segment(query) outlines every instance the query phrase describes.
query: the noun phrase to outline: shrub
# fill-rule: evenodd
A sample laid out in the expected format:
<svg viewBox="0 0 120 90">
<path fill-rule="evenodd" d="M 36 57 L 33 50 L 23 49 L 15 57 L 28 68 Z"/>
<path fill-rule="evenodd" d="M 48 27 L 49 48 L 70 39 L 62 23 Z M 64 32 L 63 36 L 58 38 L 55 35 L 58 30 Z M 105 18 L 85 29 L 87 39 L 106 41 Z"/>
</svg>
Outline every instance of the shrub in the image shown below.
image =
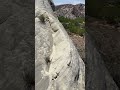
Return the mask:
<svg viewBox="0 0 120 90">
<path fill-rule="evenodd" d="M 68 31 L 79 35 L 82 36 L 84 35 L 85 31 L 84 25 L 85 19 L 86 18 L 77 17 L 79 18 L 73 19 L 66 18 L 62 16 L 61 16 L 57 18 L 59 19 L 59 21 L 63 24 L 64 28 Z"/>
</svg>

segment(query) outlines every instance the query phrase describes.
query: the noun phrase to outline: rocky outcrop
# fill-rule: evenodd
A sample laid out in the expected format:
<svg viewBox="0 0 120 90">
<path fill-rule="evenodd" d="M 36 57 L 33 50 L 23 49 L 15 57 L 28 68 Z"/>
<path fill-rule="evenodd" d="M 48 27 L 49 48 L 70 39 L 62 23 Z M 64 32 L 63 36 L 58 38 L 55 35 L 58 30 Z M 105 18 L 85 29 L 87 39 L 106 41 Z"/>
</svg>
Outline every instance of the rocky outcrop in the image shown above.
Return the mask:
<svg viewBox="0 0 120 90">
<path fill-rule="evenodd" d="M 35 78 L 36 90 L 85 90 L 85 66 L 75 47 L 69 37 L 62 25 L 54 15 L 50 5 L 48 2 L 48 0 L 36 0 L 35 3 L 35 45 Z"/>
<path fill-rule="evenodd" d="M 54 6 L 56 7 L 55 12 L 55 14 L 58 16 L 63 16 L 71 19 L 75 19 L 77 17 L 85 17 L 85 5 L 83 4 L 71 5 L 73 4 L 66 4 L 62 5 Z"/>
</svg>

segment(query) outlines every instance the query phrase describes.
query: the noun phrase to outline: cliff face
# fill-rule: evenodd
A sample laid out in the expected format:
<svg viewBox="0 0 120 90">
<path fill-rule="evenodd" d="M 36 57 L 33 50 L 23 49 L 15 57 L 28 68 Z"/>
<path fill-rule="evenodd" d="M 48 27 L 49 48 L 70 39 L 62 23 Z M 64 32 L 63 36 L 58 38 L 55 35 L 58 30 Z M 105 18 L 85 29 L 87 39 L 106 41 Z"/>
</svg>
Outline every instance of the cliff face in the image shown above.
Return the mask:
<svg viewBox="0 0 120 90">
<path fill-rule="evenodd" d="M 75 47 L 69 37 L 62 25 L 54 15 L 50 5 L 49 4 L 48 0 L 36 0 L 35 3 L 36 3 L 35 8 L 35 50 L 35 76 L 36 90 L 85 90 L 85 66 Z"/>
<path fill-rule="evenodd" d="M 71 5 L 73 4 L 63 4 L 65 5 L 61 5 L 55 6 L 55 14 L 58 16 L 63 16 L 68 18 L 73 19 L 77 17 L 85 17 L 85 5 L 83 4 Z"/>
</svg>

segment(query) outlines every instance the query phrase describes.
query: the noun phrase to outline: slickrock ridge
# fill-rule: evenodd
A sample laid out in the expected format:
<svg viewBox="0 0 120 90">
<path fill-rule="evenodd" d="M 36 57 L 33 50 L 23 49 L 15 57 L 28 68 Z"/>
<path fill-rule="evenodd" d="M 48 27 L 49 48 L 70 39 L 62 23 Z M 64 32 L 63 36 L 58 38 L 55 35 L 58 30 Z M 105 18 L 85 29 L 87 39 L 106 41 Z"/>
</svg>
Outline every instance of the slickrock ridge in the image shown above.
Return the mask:
<svg viewBox="0 0 120 90">
<path fill-rule="evenodd" d="M 85 67 L 84 63 L 78 53 L 75 47 L 69 37 L 64 28 L 57 18 L 54 15 L 50 5 L 49 4 L 48 0 L 35 0 L 35 34 L 36 32 L 35 39 L 35 81 L 36 87 L 35 85 L 36 90 L 85 90 Z"/>
</svg>

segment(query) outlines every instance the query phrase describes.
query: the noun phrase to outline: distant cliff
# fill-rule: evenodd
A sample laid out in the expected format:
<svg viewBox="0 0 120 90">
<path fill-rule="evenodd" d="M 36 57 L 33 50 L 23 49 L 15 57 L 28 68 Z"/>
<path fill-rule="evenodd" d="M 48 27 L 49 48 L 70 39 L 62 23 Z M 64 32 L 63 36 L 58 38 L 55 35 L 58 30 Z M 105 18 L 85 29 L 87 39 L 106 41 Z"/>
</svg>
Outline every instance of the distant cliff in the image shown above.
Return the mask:
<svg viewBox="0 0 120 90">
<path fill-rule="evenodd" d="M 55 6 L 55 14 L 58 16 L 63 16 L 68 18 L 73 19 L 77 17 L 85 17 L 85 5 L 83 4 L 78 4 L 74 5 L 70 4 L 63 4 L 65 5 L 61 5 Z"/>
</svg>

